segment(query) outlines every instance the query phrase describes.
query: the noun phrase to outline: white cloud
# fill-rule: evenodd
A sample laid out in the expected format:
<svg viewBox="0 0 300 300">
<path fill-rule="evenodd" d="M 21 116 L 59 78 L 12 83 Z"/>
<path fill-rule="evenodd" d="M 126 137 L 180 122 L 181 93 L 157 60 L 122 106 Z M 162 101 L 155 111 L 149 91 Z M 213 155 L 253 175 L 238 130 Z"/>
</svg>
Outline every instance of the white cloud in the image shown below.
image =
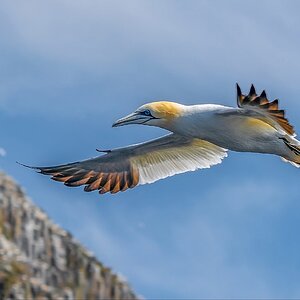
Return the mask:
<svg viewBox="0 0 300 300">
<path fill-rule="evenodd" d="M 5 149 L 1 147 L 0 148 L 0 156 L 4 157 L 5 155 L 6 157 L 6 153 L 7 154 Z"/>
</svg>

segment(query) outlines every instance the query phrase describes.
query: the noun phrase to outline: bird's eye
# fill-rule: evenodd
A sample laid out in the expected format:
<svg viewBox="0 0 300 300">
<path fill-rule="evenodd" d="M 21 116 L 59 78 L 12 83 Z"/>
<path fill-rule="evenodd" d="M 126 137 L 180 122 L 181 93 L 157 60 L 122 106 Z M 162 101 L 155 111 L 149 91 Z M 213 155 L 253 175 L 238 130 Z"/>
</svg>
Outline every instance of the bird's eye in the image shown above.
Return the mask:
<svg viewBox="0 0 300 300">
<path fill-rule="evenodd" d="M 151 116 L 151 114 L 150 110 L 146 110 L 141 113 L 146 116 Z"/>
</svg>

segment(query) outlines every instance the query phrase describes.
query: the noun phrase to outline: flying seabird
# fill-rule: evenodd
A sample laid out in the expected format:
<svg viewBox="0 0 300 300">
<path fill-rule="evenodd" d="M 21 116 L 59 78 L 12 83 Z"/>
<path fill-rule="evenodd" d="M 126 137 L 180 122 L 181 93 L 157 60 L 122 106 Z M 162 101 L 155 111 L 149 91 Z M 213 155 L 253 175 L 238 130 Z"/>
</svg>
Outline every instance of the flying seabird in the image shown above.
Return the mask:
<svg viewBox="0 0 300 300">
<path fill-rule="evenodd" d="M 172 133 L 156 139 L 138 144 L 111 150 L 102 150 L 105 154 L 91 159 L 50 167 L 30 167 L 45 175 L 50 175 L 53 180 L 62 182 L 67 186 L 73 187 L 85 185 L 84 191 L 88 192 L 98 190 L 101 195 L 107 192 L 116 193 L 140 185 L 153 182 L 177 174 L 209 167 L 221 163 L 223 158 L 227 157 L 227 150 L 242 152 L 252 152 L 274 154 L 297 167 L 300 167 L 300 142 L 296 139 L 294 130 L 285 117 L 284 111 L 278 108 L 278 100 L 269 101 L 265 92 L 257 95 L 253 84 L 248 95 L 243 95 L 237 83 L 237 107 L 230 107 L 214 104 L 184 105 L 172 102 L 161 101 L 145 104 L 129 115 L 116 121 L 112 127 L 117 127 L 132 124 L 139 124 L 160 127 L 168 130 Z"/>
</svg>

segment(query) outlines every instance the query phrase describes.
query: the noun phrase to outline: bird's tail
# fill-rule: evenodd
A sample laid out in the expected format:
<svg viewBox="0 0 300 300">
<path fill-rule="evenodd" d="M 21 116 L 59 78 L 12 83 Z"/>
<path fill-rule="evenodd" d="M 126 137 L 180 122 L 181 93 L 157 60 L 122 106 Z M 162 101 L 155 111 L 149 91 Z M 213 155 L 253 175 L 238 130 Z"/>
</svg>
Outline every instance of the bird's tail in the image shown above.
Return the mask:
<svg viewBox="0 0 300 300">
<path fill-rule="evenodd" d="M 300 142 L 294 138 L 287 138 L 283 137 L 285 138 L 281 138 L 290 151 L 289 150 L 290 154 L 288 157 L 282 157 L 282 160 L 286 162 L 288 162 L 295 166 L 295 167 L 300 168 Z"/>
</svg>

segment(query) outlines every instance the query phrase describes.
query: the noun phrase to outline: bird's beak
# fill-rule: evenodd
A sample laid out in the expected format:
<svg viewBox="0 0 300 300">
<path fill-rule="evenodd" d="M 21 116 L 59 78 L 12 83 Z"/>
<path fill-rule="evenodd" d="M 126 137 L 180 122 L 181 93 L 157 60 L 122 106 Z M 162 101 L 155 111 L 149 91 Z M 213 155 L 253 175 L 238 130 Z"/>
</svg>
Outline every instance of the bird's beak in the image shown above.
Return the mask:
<svg viewBox="0 0 300 300">
<path fill-rule="evenodd" d="M 138 113 L 135 112 L 130 114 L 129 115 L 122 118 L 118 120 L 114 123 L 113 123 L 112 127 L 117 127 L 126 125 L 131 124 L 143 124 L 149 120 L 150 118 L 147 116 L 142 115 Z"/>
</svg>

